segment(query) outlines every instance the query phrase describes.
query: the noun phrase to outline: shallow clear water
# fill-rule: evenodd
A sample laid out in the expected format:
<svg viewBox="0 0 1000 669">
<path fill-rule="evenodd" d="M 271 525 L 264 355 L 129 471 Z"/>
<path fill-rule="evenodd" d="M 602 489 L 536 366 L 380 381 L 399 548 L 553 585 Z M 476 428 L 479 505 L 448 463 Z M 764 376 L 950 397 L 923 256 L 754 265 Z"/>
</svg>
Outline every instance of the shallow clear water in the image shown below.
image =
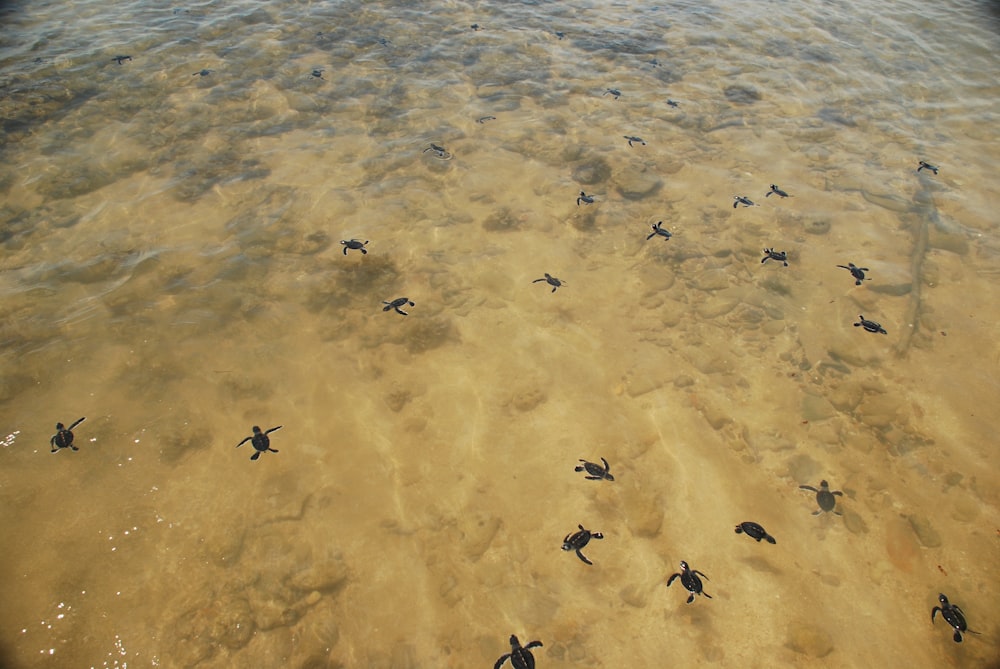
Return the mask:
<svg viewBox="0 0 1000 669">
<path fill-rule="evenodd" d="M 0 552 L 0 667 L 487 667 L 508 650 L 509 634 L 545 643 L 534 653 L 539 667 L 743 666 L 995 666 L 1000 660 L 996 403 L 1000 357 L 995 321 L 1000 269 L 997 110 L 1000 20 L 988 2 L 806 2 L 533 3 L 209 2 L 164 8 L 153 2 L 4 4 L 0 36 L 2 368 L 0 374 L 0 505 L 5 548 Z M 954 644 L 946 625 L 929 617 L 940 591 L 962 606 L 976 635 Z M 682 559 L 708 575 L 705 597 L 688 606 L 680 583 L 664 586 Z M 592 567 L 559 548 L 578 523 L 605 536 L 585 547 Z M 251 446 L 234 447 L 254 426 L 274 427 L 271 452 L 250 463 Z M 80 418 L 74 451 L 48 452 L 54 424 Z M 843 491 L 834 514 L 811 515 L 820 479 Z M 606 457 L 616 481 L 587 481 L 573 466 Z M 732 531 L 744 519 L 763 523 L 778 544 L 757 543 Z M 415 303 L 404 317 L 380 307 L 403 294 Z M 787 251 L 790 265 L 761 261 L 763 247 Z M 853 327 L 860 314 L 885 326 L 886 336 Z M 349 238 L 369 241 L 367 255 L 341 253 Z M 860 287 L 838 263 L 871 268 Z M 565 282 L 555 293 L 537 279 L 547 272 Z M 645 239 L 658 220 L 674 237 Z M 915 170 L 921 158 L 941 167 L 937 175 Z M 793 197 L 764 196 L 774 182 Z M 736 193 L 760 206 L 733 208 Z"/>
</svg>

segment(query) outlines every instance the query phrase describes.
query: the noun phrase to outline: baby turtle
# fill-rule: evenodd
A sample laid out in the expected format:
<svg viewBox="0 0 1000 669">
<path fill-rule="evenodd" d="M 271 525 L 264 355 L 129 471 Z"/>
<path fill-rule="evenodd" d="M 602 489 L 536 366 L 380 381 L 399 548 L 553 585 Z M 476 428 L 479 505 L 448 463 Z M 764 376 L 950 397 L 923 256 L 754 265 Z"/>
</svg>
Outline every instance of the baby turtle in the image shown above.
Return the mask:
<svg viewBox="0 0 1000 669">
<path fill-rule="evenodd" d="M 648 235 L 646 239 L 647 241 L 655 236 L 661 236 L 668 240 L 672 237 L 672 233 L 666 229 L 662 227 L 662 220 L 651 226 L 653 232 Z"/>
<path fill-rule="evenodd" d="M 478 24 L 473 24 L 469 27 L 474 31 L 481 31 L 482 27 Z"/>
<path fill-rule="evenodd" d="M 312 69 L 311 75 L 312 77 L 325 80 L 323 76 L 324 69 L 322 68 Z"/>
<path fill-rule="evenodd" d="M 406 297 L 402 297 L 389 301 L 383 301 L 382 303 L 386 305 L 383 309 L 383 311 L 388 311 L 391 309 L 402 315 L 407 316 L 409 312 L 402 311 L 400 307 L 408 305 L 412 307 L 416 305 Z"/>
<path fill-rule="evenodd" d="M 789 197 L 788 193 L 781 189 L 775 184 L 770 184 L 770 191 L 764 196 L 768 198 L 771 194 L 775 194 L 782 198 L 786 198 Z"/>
<path fill-rule="evenodd" d="M 951 604 L 945 595 L 941 593 L 938 598 L 941 606 L 935 606 L 932 610 L 932 623 L 934 622 L 936 614 L 940 611 L 944 619 L 954 630 L 953 640 L 957 643 L 962 643 L 962 632 L 966 632 L 974 634 L 980 634 L 968 628 L 964 613 L 958 605 Z"/>
<path fill-rule="evenodd" d="M 212 74 L 213 70 L 207 69 L 203 69 L 199 71 L 192 74 L 192 76 L 199 76 L 204 77 L 209 75 Z"/>
<path fill-rule="evenodd" d="M 496 120 L 496 116 L 484 116 L 477 119 L 477 123 L 481 124 L 485 124 L 486 121 Z"/>
<path fill-rule="evenodd" d="M 740 534 L 744 533 L 759 542 L 763 539 L 767 541 L 771 544 L 776 544 L 776 540 L 764 530 L 762 526 L 757 523 L 750 521 L 745 521 L 736 526 L 735 533 Z"/>
<path fill-rule="evenodd" d="M 448 160 L 452 158 L 452 154 L 449 153 L 444 147 L 431 143 L 428 147 L 424 149 L 423 153 L 430 151 L 439 159 L 444 160 Z"/>
<path fill-rule="evenodd" d="M 632 147 L 634 143 L 638 143 L 644 146 L 647 144 L 642 138 L 635 136 L 622 136 L 627 140 L 630 147 Z"/>
<path fill-rule="evenodd" d="M 562 550 L 567 551 L 574 550 L 579 558 L 588 565 L 594 564 L 589 559 L 582 554 L 581 550 L 588 544 L 591 539 L 603 539 L 602 533 L 586 530 L 582 525 L 578 525 L 579 531 L 574 533 L 568 534 L 564 539 Z"/>
<path fill-rule="evenodd" d="M 666 104 L 671 107 L 675 108 L 679 108 L 679 104 L 678 102 L 671 99 L 667 99 Z"/>
<path fill-rule="evenodd" d="M 887 334 L 887 332 L 881 325 L 881 324 L 864 318 L 863 315 L 859 315 L 859 322 L 852 324 L 856 327 L 863 327 L 867 332 L 876 333 Z"/>
<path fill-rule="evenodd" d="M 129 55 L 116 55 L 110 60 L 116 61 L 120 66 L 126 61 L 132 61 L 132 57 Z"/>
<path fill-rule="evenodd" d="M 280 425 L 263 432 L 258 426 L 253 426 L 252 429 L 253 434 L 245 438 L 235 446 L 238 448 L 248 441 L 250 441 L 256 452 L 249 458 L 253 461 L 257 460 L 263 452 L 271 451 L 269 452 L 279 453 L 276 449 L 270 448 L 270 441 L 267 435 L 283 427 Z"/>
<path fill-rule="evenodd" d="M 861 285 L 866 278 L 863 272 L 870 271 L 869 268 L 861 268 L 849 262 L 848 266 L 841 265 L 837 265 L 837 267 L 847 269 L 855 279 L 855 285 Z"/>
<path fill-rule="evenodd" d="M 556 292 L 557 288 L 566 285 L 559 279 L 554 277 L 547 273 L 544 273 L 544 277 L 531 281 L 534 283 L 544 281 L 549 285 L 553 286 L 552 293 Z"/>
<path fill-rule="evenodd" d="M 836 501 L 835 496 L 841 496 L 844 494 L 840 491 L 830 491 L 827 480 L 822 480 L 818 491 L 815 487 L 807 485 L 802 485 L 798 488 L 816 493 L 816 500 L 820 508 L 811 515 L 818 515 L 823 512 L 832 512 L 836 515 L 842 515 L 841 512 L 835 510 Z"/>
<path fill-rule="evenodd" d="M 582 464 L 575 467 L 576 472 L 586 471 L 588 475 L 584 478 L 592 480 L 600 480 L 605 479 L 609 481 L 614 481 L 614 476 L 610 474 L 610 467 L 606 459 L 602 457 L 603 467 L 595 463 L 590 462 L 583 459 L 578 459 Z"/>
<path fill-rule="evenodd" d="M 692 603 L 697 595 L 701 594 L 710 599 L 713 598 L 703 591 L 703 586 L 699 576 L 703 577 L 708 581 L 708 576 L 697 570 L 691 570 L 685 561 L 680 561 L 681 572 L 671 575 L 667 582 L 667 588 L 671 585 L 673 581 L 679 577 L 683 586 L 691 593 L 687 600 L 687 604 Z"/>
<path fill-rule="evenodd" d="M 917 173 L 924 169 L 927 169 L 931 171 L 936 175 L 938 174 L 939 167 L 938 167 L 927 162 L 920 159 L 919 163 L 919 167 L 917 169 Z"/>
<path fill-rule="evenodd" d="M 512 634 L 509 640 L 511 647 L 511 652 L 505 654 L 498 659 L 494 666 L 494 669 L 499 669 L 509 657 L 513 669 L 535 669 L 535 662 L 530 649 L 543 646 L 542 642 L 535 640 L 522 647 L 517 637 Z"/>
<path fill-rule="evenodd" d="M 51 453 L 55 453 L 64 448 L 71 448 L 74 452 L 80 449 L 73 445 L 74 437 L 72 430 L 85 420 L 86 417 L 82 417 L 66 428 L 62 422 L 56 422 L 56 434 L 50 437 Z"/>
<path fill-rule="evenodd" d="M 614 100 L 618 100 L 622 94 L 619 90 L 615 89 L 608 88 L 602 96 L 611 94 L 613 96 Z"/>
<path fill-rule="evenodd" d="M 748 198 L 744 196 L 739 195 L 735 195 L 734 200 L 733 209 L 737 208 L 741 204 L 746 207 L 757 206 L 753 201 Z"/>
<path fill-rule="evenodd" d="M 588 196 L 584 191 L 580 191 L 580 195 L 577 199 L 577 206 L 579 206 L 581 202 L 588 204 L 591 204 L 595 202 L 594 196 Z"/>
<path fill-rule="evenodd" d="M 351 239 L 349 240 L 341 240 L 340 244 L 344 245 L 343 252 L 345 256 L 348 254 L 348 249 L 356 250 L 360 250 L 363 254 L 367 254 L 365 247 L 369 242 L 368 240 L 362 242 L 356 239 Z"/>
<path fill-rule="evenodd" d="M 773 260 L 782 262 L 784 266 L 788 267 L 787 258 L 787 254 L 785 251 L 777 252 L 771 248 L 763 249 L 764 256 L 761 261 L 762 264 L 769 260 Z"/>
</svg>

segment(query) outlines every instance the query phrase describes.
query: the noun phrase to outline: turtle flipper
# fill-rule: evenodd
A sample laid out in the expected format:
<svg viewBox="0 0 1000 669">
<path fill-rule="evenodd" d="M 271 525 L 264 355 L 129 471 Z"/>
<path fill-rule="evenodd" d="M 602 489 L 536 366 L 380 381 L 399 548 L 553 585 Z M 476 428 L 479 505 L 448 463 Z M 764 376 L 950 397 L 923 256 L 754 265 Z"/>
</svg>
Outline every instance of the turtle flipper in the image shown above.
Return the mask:
<svg viewBox="0 0 1000 669">
<path fill-rule="evenodd" d="M 818 515 L 819 515 L 822 513 L 822 509 L 818 509 L 811 514 L 815 516 Z"/>
<path fill-rule="evenodd" d="M 963 639 L 962 638 L 961 632 L 959 630 L 955 630 L 953 637 L 953 640 L 957 643 L 961 643 Z"/>
<path fill-rule="evenodd" d="M 577 556 L 586 564 L 590 565 L 594 564 L 585 556 L 582 553 L 578 548 L 576 551 Z"/>
<path fill-rule="evenodd" d="M 694 600 L 695 598 L 695 594 L 693 593 L 691 594 L 690 594 L 686 602 L 687 604 L 691 604 Z"/>
<path fill-rule="evenodd" d="M 773 545 L 777 543 L 773 536 L 769 535 L 766 535 L 765 538 L 769 543 Z"/>
<path fill-rule="evenodd" d="M 511 656 L 510 652 L 500 657 L 494 665 L 494 669 L 499 669 L 504 663 Z"/>
<path fill-rule="evenodd" d="M 261 453 L 260 451 L 257 451 L 249 458 L 253 461 L 255 461 L 260 457 Z"/>
<path fill-rule="evenodd" d="M 266 449 L 270 452 L 276 453 L 280 452 L 276 449 L 270 448 Z"/>
<path fill-rule="evenodd" d="M 246 437 L 240 442 L 236 445 L 236 448 L 238 448 L 248 441 L 250 441 L 253 437 L 251 436 L 247 436 L 249 437 Z"/>
<path fill-rule="evenodd" d="M 681 576 L 679 573 L 673 573 L 669 578 L 667 582 L 667 588 L 671 585 L 674 580 Z"/>
<path fill-rule="evenodd" d="M 68 429 L 72 430 L 75 428 L 86 419 L 86 417 L 82 417 L 70 425 Z"/>
</svg>

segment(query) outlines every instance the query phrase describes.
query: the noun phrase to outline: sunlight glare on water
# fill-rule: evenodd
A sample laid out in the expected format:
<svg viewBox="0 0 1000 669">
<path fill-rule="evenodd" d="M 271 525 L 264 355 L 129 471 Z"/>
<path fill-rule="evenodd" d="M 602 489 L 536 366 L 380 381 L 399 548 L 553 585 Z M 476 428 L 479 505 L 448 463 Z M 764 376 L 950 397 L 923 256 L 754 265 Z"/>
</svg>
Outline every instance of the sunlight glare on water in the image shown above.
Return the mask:
<svg viewBox="0 0 1000 669">
<path fill-rule="evenodd" d="M 973 0 L 861 2 L 281 2 L 0 4 L 2 357 L 0 372 L 0 514 L 5 541 L 0 556 L 0 667 L 295 667 L 492 667 L 516 634 L 540 667 L 730 667 L 999 667 L 1000 484 L 994 448 L 1000 355 L 995 323 L 1000 268 L 997 116 L 1000 22 L 995 4 Z M 943 617 L 930 618 L 940 592 L 962 608 L 972 631 L 958 644 Z M 703 574 L 704 593 L 689 605 L 682 580 L 666 585 L 683 560 Z M 561 545 L 581 527 L 604 536 L 581 549 L 591 566 Z M 606 458 L 614 480 L 588 479 L 581 463 Z M 775 545 L 733 530 L 747 520 L 764 526 Z M 829 514 L 816 496 L 822 480 L 839 493 Z M 71 449 L 54 436 L 78 418 Z M 251 429 L 271 430 L 266 453 Z"/>
</svg>

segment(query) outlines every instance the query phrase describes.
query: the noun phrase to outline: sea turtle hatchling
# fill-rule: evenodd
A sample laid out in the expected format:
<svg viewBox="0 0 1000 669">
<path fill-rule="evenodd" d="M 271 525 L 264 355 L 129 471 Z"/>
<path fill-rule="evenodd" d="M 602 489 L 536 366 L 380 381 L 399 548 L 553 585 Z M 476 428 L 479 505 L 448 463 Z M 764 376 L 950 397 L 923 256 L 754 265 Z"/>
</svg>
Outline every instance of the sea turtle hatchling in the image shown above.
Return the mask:
<svg viewBox="0 0 1000 669">
<path fill-rule="evenodd" d="M 544 277 L 532 281 L 532 283 L 535 283 L 544 281 L 549 285 L 553 286 L 551 293 L 555 293 L 557 289 L 565 284 L 558 278 L 554 277 L 547 273 L 544 273 Z"/>
<path fill-rule="evenodd" d="M 782 262 L 784 266 L 788 267 L 787 256 L 787 252 L 783 251 L 777 252 L 772 248 L 763 249 L 764 256 L 761 261 L 762 264 L 769 260 L 773 260 Z"/>
<path fill-rule="evenodd" d="M 737 208 L 741 204 L 745 207 L 759 206 L 747 197 L 739 195 L 735 195 L 734 198 L 733 209 Z"/>
<path fill-rule="evenodd" d="M 837 267 L 847 269 L 851 274 L 855 280 L 855 285 L 861 285 L 866 278 L 864 272 L 871 271 L 866 267 L 859 267 L 849 262 L 847 266 L 841 265 L 837 265 Z"/>
<path fill-rule="evenodd" d="M 880 323 L 866 319 L 865 319 L 863 315 L 859 315 L 859 322 L 852 324 L 856 327 L 863 327 L 867 332 L 876 333 L 887 334 L 887 331 L 882 327 Z"/>
<path fill-rule="evenodd" d="M 581 459 L 578 460 L 582 464 L 575 467 L 576 472 L 587 471 L 586 479 L 595 480 L 602 480 L 615 481 L 614 476 L 610 474 L 610 466 L 606 459 L 601 456 L 601 461 L 603 462 L 603 466 Z"/>
<path fill-rule="evenodd" d="M 692 603 L 697 595 L 703 595 L 707 598 L 713 598 L 703 590 L 703 585 L 699 577 L 703 577 L 708 581 L 708 577 L 703 573 L 697 570 L 692 570 L 685 561 L 681 561 L 680 564 L 681 571 L 670 576 L 667 582 L 667 587 L 669 587 L 675 579 L 680 578 L 681 582 L 685 589 L 691 593 L 688 598 L 686 604 Z"/>
<path fill-rule="evenodd" d="M 927 169 L 937 176 L 939 167 L 922 160 L 920 160 L 917 170 L 918 174 L 922 169 Z"/>
<path fill-rule="evenodd" d="M 961 643 L 963 639 L 961 634 L 964 632 L 975 634 L 979 633 L 968 628 L 964 613 L 958 605 L 951 604 L 945 595 L 941 593 L 938 598 L 940 606 L 935 606 L 932 610 L 932 623 L 934 622 L 936 614 L 940 611 L 944 619 L 954 630 L 953 640 L 957 643 Z"/>
<path fill-rule="evenodd" d="M 823 512 L 832 512 L 836 515 L 842 515 L 840 511 L 835 510 L 836 500 L 836 496 L 841 496 L 844 494 L 840 491 L 830 491 L 827 480 L 821 480 L 819 489 L 809 485 L 799 485 L 800 489 L 807 490 L 816 493 L 816 500 L 820 508 L 811 515 L 818 515 Z"/>
<path fill-rule="evenodd" d="M 735 531 L 736 534 L 745 534 L 756 540 L 758 543 L 762 540 L 766 540 L 769 544 L 777 544 L 773 536 L 769 535 L 761 525 L 755 522 L 749 521 L 745 521 L 736 526 Z"/>
<path fill-rule="evenodd" d="M 574 550 L 581 561 L 588 565 L 594 564 L 580 551 L 587 545 L 591 539 L 604 539 L 603 534 L 599 532 L 592 532 L 586 529 L 582 525 L 578 525 L 579 531 L 567 535 L 564 539 L 562 546 L 562 550 L 567 551 Z"/>
<path fill-rule="evenodd" d="M 580 191 L 580 194 L 576 201 L 578 207 L 581 203 L 591 204 L 595 202 L 594 196 L 590 195 L 587 195 L 584 191 Z"/>
<path fill-rule="evenodd" d="M 50 439 L 51 453 L 55 453 L 64 448 L 69 448 L 74 451 L 78 451 L 80 449 L 73 445 L 74 437 L 72 430 L 85 420 L 87 417 L 82 417 L 66 428 L 62 422 L 57 422 L 55 427 L 57 431 Z"/>
<path fill-rule="evenodd" d="M 775 194 L 782 198 L 786 198 L 790 195 L 785 191 L 781 189 L 775 184 L 771 184 L 770 189 L 765 195 L 765 197 L 769 197 L 771 194 Z"/>
<path fill-rule="evenodd" d="M 653 232 L 648 235 L 646 239 L 647 241 L 655 236 L 660 236 L 667 240 L 668 240 L 672 237 L 672 233 L 668 230 L 662 227 L 662 221 L 659 221 L 651 226 Z"/>
<path fill-rule="evenodd" d="M 363 254 L 367 254 L 365 247 L 369 242 L 368 240 L 362 242 L 356 239 L 351 239 L 349 240 L 342 240 L 340 242 L 343 246 L 343 254 L 348 256 L 348 250 L 360 250 Z"/>
<path fill-rule="evenodd" d="M 645 146 L 646 142 L 640 137 L 636 136 L 622 136 L 627 140 L 630 147 L 632 147 L 634 142 Z"/>
<path fill-rule="evenodd" d="M 618 100 L 622 94 L 620 90 L 609 88 L 602 94 L 602 97 L 609 94 L 613 96 L 614 100 Z"/>
<path fill-rule="evenodd" d="M 281 428 L 281 425 L 274 427 L 262 432 L 259 426 L 254 425 L 252 429 L 253 434 L 245 438 L 235 446 L 238 448 L 249 440 L 256 452 L 249 458 L 253 461 L 257 460 L 263 452 L 268 452 L 278 453 L 278 450 L 270 448 L 270 441 L 267 435 Z"/>
<path fill-rule="evenodd" d="M 444 148 L 444 147 L 434 143 L 430 143 L 428 147 L 423 150 L 423 154 L 429 151 L 437 158 L 441 160 L 449 160 L 454 156 Z"/>
<path fill-rule="evenodd" d="M 400 298 L 397 298 L 391 301 L 383 301 L 382 303 L 387 306 L 383 307 L 383 311 L 395 310 L 398 313 L 407 317 L 408 312 L 403 311 L 400 307 L 407 306 L 415 306 L 415 303 L 405 296 Z"/>
<path fill-rule="evenodd" d="M 117 55 L 113 57 L 112 56 L 111 60 L 116 61 L 118 65 L 122 65 L 126 60 L 130 62 L 134 59 L 129 55 Z"/>
<path fill-rule="evenodd" d="M 509 641 L 511 648 L 511 652 L 503 654 L 496 662 L 493 669 L 498 669 L 509 659 L 514 669 L 535 669 L 535 661 L 530 649 L 537 647 L 543 647 L 543 642 L 535 640 L 522 647 L 516 635 L 511 634 Z"/>
</svg>

